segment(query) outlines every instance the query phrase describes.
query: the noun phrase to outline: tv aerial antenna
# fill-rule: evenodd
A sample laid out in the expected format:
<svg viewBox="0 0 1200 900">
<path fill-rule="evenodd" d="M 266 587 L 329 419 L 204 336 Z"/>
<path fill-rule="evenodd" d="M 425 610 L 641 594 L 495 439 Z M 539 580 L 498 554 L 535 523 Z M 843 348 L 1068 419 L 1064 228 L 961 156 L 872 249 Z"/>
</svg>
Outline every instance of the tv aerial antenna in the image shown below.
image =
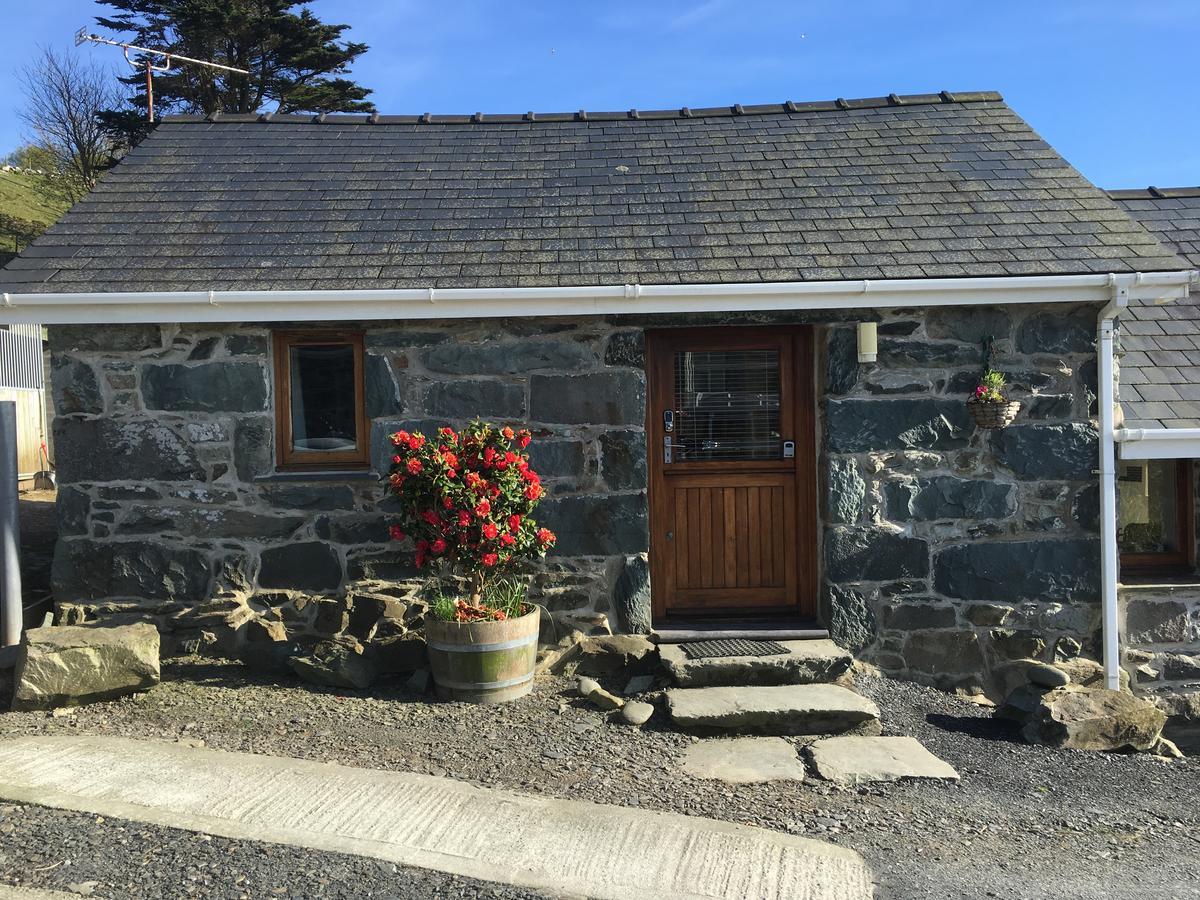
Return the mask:
<svg viewBox="0 0 1200 900">
<path fill-rule="evenodd" d="M 84 28 L 80 28 L 75 35 L 75 43 L 77 47 L 86 42 L 115 46 L 123 49 L 125 59 L 134 70 L 145 71 L 147 103 L 147 120 L 154 123 L 153 74 L 169 71 L 176 63 L 181 63 L 240 74 L 250 75 L 248 70 L 196 59 L 164 51 L 121 42 L 90 33 Z M 143 55 L 143 60 L 136 61 L 130 57 L 131 51 Z"/>
</svg>

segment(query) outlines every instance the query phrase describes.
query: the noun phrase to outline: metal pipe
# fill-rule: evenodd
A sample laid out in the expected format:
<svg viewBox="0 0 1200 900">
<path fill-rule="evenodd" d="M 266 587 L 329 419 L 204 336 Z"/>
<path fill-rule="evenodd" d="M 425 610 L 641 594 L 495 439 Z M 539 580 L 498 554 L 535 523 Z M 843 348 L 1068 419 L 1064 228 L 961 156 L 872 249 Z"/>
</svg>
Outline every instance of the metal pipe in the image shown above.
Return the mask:
<svg viewBox="0 0 1200 900">
<path fill-rule="evenodd" d="M 1117 516 L 1116 507 L 1114 357 L 1113 346 L 1115 317 L 1128 305 L 1131 283 L 1128 277 L 1112 276 L 1112 300 L 1099 312 L 1097 348 L 1098 353 L 1099 477 L 1101 516 L 1101 581 L 1103 664 L 1106 688 L 1119 691 L 1121 659 L 1118 596 L 1119 560 L 1117 542 Z"/>
<path fill-rule="evenodd" d="M 0 401 L 0 647 L 19 644 L 23 625 L 20 562 L 17 431 L 16 401 Z"/>
</svg>

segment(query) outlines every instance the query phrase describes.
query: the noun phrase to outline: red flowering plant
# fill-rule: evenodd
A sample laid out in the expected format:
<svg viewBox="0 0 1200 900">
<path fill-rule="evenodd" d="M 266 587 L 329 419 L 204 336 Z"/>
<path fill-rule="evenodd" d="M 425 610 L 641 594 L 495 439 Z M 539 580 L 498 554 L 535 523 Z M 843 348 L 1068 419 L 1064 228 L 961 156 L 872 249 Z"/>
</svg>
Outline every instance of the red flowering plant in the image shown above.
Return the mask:
<svg viewBox="0 0 1200 900">
<path fill-rule="evenodd" d="M 476 420 L 459 432 L 442 426 L 434 437 L 403 431 L 390 435 L 393 455 L 387 490 L 399 500 L 398 522 L 390 527 L 393 540 L 412 539 L 417 567 L 435 566 L 465 576 L 470 589 L 469 600 L 440 598 L 433 606 L 434 613 L 452 622 L 510 618 L 528 611 L 523 590 L 515 590 L 512 574 L 521 562 L 544 556 L 556 541 L 554 533 L 538 525 L 530 515 L 546 492 L 525 451 L 531 440 L 529 430 L 495 426 Z"/>
</svg>

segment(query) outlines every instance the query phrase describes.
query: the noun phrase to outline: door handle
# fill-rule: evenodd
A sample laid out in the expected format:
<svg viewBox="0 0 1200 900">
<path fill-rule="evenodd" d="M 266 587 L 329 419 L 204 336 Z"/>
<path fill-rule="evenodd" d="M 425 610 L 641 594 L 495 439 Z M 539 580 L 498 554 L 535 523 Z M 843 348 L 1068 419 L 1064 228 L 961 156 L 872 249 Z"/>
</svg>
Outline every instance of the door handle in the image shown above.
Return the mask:
<svg viewBox="0 0 1200 900">
<path fill-rule="evenodd" d="M 673 541 L 674 539 L 674 532 L 669 530 L 666 534 L 666 538 L 669 540 Z"/>
</svg>

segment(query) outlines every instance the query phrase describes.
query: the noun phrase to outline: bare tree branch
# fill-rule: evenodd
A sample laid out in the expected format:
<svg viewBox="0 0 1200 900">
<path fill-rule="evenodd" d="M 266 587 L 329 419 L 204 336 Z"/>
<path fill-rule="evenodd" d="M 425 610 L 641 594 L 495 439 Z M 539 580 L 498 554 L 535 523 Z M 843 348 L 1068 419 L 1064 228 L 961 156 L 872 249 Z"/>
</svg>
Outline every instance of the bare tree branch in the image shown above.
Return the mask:
<svg viewBox="0 0 1200 900">
<path fill-rule="evenodd" d="M 52 190 L 73 204 L 94 187 L 100 176 L 113 162 L 113 143 L 97 119 L 98 112 L 120 105 L 121 95 L 118 83 L 112 72 L 76 56 L 59 53 L 50 48 L 42 48 L 40 56 L 20 72 L 26 102 L 21 116 L 36 143 L 53 154 L 58 170 L 50 179 Z"/>
</svg>

